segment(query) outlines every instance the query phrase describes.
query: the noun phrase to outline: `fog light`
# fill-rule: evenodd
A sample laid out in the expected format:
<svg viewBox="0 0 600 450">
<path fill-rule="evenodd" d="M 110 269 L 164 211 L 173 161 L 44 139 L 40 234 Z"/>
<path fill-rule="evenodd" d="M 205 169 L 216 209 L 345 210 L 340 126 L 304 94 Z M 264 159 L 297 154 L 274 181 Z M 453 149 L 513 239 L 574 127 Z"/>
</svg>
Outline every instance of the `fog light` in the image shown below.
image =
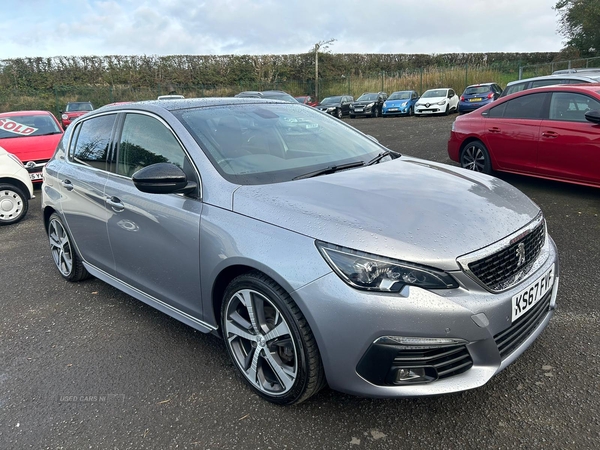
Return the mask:
<svg viewBox="0 0 600 450">
<path fill-rule="evenodd" d="M 396 369 L 393 379 L 393 384 L 409 384 L 424 383 L 433 381 L 438 378 L 436 369 L 432 367 L 419 367 L 421 368 L 414 367 L 416 368 L 400 368 Z"/>
</svg>

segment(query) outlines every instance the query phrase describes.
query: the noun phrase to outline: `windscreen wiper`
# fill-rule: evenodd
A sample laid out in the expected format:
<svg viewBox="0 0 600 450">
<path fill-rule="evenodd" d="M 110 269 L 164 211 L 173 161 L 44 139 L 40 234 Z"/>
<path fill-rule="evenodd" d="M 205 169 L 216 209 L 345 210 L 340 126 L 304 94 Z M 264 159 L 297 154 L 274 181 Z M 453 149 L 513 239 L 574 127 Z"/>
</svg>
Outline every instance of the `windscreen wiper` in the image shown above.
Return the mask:
<svg viewBox="0 0 600 450">
<path fill-rule="evenodd" d="M 379 162 L 380 161 L 385 157 L 391 155 L 395 155 L 400 156 L 398 153 L 390 150 L 388 150 L 381 153 L 366 163 L 367 166 L 372 165 Z"/>
<path fill-rule="evenodd" d="M 308 178 L 326 174 L 334 173 L 335 172 L 356 167 L 364 166 L 366 164 L 362 161 L 356 161 L 348 163 L 328 167 L 304 174 L 294 177 L 293 180 Z"/>
</svg>

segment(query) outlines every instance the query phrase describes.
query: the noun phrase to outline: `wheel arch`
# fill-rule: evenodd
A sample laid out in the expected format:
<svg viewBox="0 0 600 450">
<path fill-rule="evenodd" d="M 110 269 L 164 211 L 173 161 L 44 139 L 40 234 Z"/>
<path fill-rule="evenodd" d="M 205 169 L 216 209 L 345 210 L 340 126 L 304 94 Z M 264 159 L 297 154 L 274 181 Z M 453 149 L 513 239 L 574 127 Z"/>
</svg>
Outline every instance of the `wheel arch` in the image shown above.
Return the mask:
<svg viewBox="0 0 600 450">
<path fill-rule="evenodd" d="M 24 195 L 26 195 L 28 200 L 32 199 L 30 191 L 28 187 L 21 181 L 15 178 L 7 177 L 0 177 L 0 184 L 7 184 L 12 185 L 21 190 Z"/>
<path fill-rule="evenodd" d="M 217 325 L 217 333 L 221 336 L 221 309 L 223 300 L 223 296 L 228 286 L 232 280 L 241 275 L 253 272 L 259 273 L 269 278 L 281 287 L 289 295 L 293 290 L 291 286 L 285 280 L 282 276 L 259 263 L 246 261 L 232 261 L 230 264 L 222 268 L 214 279 L 211 287 L 210 304 L 212 308 L 212 315 L 213 323 Z M 297 305 L 305 316 L 306 316 L 301 305 Z"/>
<path fill-rule="evenodd" d="M 58 212 L 52 207 L 48 206 L 46 206 L 43 211 L 43 218 L 44 226 L 46 233 L 48 233 L 48 229 L 49 221 L 51 215 Z"/>
</svg>

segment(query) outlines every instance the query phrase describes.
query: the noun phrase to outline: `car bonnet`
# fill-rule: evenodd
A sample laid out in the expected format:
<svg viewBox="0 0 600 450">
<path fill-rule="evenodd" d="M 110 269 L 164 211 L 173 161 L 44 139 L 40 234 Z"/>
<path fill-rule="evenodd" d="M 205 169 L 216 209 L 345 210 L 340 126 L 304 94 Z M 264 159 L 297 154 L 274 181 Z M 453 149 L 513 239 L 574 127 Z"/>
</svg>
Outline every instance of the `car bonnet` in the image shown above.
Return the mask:
<svg viewBox="0 0 600 450">
<path fill-rule="evenodd" d="M 539 208 L 521 192 L 499 179 L 454 167 L 404 157 L 393 161 L 318 177 L 269 185 L 244 185 L 234 193 L 233 208 L 235 212 L 320 240 L 375 254 L 434 266 L 447 270 L 457 270 L 456 257 L 485 247 L 507 236 L 532 221 L 539 212 Z"/>
</svg>

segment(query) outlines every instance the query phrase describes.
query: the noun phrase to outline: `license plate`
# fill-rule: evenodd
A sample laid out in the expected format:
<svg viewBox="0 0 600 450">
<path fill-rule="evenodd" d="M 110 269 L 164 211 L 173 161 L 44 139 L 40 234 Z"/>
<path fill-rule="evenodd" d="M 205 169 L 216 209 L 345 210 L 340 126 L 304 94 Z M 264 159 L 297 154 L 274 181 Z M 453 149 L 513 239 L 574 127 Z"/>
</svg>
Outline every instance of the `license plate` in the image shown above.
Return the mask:
<svg viewBox="0 0 600 450">
<path fill-rule="evenodd" d="M 355 108 L 355 111 L 360 112 L 364 111 L 363 110 L 363 108 Z"/>
<path fill-rule="evenodd" d="M 518 294 L 512 297 L 512 322 L 513 322 L 525 314 L 553 287 L 555 266 L 554 265 L 543 275 L 525 289 Z"/>
<path fill-rule="evenodd" d="M 398 111 L 398 108 L 389 108 L 388 111 Z"/>
<path fill-rule="evenodd" d="M 471 102 L 478 102 L 482 101 L 482 98 L 472 98 L 468 100 Z"/>
<path fill-rule="evenodd" d="M 35 180 L 42 180 L 43 178 L 43 174 L 40 172 L 36 173 L 30 173 L 29 176 L 32 181 Z"/>
</svg>

